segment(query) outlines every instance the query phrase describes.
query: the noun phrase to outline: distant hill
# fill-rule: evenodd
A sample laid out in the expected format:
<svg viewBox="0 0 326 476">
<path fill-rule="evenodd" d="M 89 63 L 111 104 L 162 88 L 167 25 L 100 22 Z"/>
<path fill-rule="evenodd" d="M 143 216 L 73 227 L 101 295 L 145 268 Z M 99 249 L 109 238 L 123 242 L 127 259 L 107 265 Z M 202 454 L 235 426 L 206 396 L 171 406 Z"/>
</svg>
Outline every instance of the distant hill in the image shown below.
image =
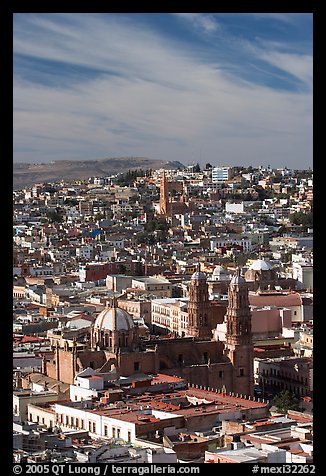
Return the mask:
<svg viewBox="0 0 326 476">
<path fill-rule="evenodd" d="M 169 161 L 157 160 L 140 157 L 117 157 L 100 159 L 79 161 L 73 160 L 59 160 L 48 163 L 33 164 L 25 163 L 13 163 L 13 189 L 17 190 L 31 186 L 36 183 L 57 182 L 61 180 L 83 180 L 95 176 L 107 176 L 135 169 L 151 169 L 155 170 L 160 168 L 171 169 L 184 168 L 183 164 L 177 161 Z"/>
</svg>

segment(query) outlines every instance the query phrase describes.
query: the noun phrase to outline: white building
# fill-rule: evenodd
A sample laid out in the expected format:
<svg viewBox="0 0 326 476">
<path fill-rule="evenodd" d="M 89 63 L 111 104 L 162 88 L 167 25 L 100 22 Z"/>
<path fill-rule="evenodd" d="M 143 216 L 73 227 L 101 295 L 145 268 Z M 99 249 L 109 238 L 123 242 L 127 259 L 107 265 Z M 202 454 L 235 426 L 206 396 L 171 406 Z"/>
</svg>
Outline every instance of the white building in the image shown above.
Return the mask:
<svg viewBox="0 0 326 476">
<path fill-rule="evenodd" d="M 230 180 L 232 177 L 232 167 L 222 166 L 220 167 L 214 167 L 212 170 L 212 182 L 214 183 L 218 182 L 222 182 Z"/>
<path fill-rule="evenodd" d="M 77 401 L 88 400 L 94 397 L 98 397 L 98 391 L 104 389 L 104 381 L 102 377 L 96 375 L 96 373 L 92 368 L 88 368 L 76 375 L 74 379 L 74 384 L 70 384 L 70 397 L 71 401 Z"/>
<path fill-rule="evenodd" d="M 131 287 L 135 289 L 139 289 L 163 297 L 172 297 L 172 285 L 170 281 L 166 279 L 162 278 L 150 277 L 136 277 L 132 279 Z"/>
<path fill-rule="evenodd" d="M 87 260 L 91 260 L 93 257 L 93 245 L 85 245 L 76 248 L 76 257 L 81 258 L 83 258 Z"/>
<path fill-rule="evenodd" d="M 226 202 L 226 207 L 225 209 L 227 213 L 232 213 L 239 214 L 244 213 L 244 204 L 243 202 L 237 203 Z"/>
<path fill-rule="evenodd" d="M 151 301 L 151 307 L 152 325 L 157 327 L 166 332 L 173 332 L 180 336 L 184 336 L 187 334 L 188 322 L 188 298 L 166 298 L 164 299 L 156 299 Z"/>
<path fill-rule="evenodd" d="M 313 266 L 311 263 L 299 262 L 293 262 L 292 271 L 292 277 L 297 280 L 303 289 L 308 289 L 313 290 Z"/>
<path fill-rule="evenodd" d="M 222 238 L 218 237 L 216 238 L 212 238 L 210 241 L 210 247 L 211 251 L 215 251 L 219 248 L 224 247 L 228 247 L 233 245 L 242 246 L 243 248 L 243 252 L 245 253 L 249 253 L 252 249 L 252 243 L 250 239 L 243 238 L 241 239 L 234 239 L 230 237 L 228 237 Z"/>
<path fill-rule="evenodd" d="M 119 439 L 131 443 L 137 443 L 137 437 L 141 438 L 144 427 L 144 423 L 149 423 L 152 419 L 161 420 L 162 429 L 167 428 L 167 431 L 177 431 L 175 427 L 179 428 L 181 415 L 152 409 L 148 406 L 137 411 L 133 411 L 126 407 L 121 401 L 108 408 L 99 408 L 95 410 L 92 402 L 88 400 L 80 402 L 59 402 L 49 403 L 46 407 L 30 404 L 28 406 L 28 421 L 41 422 L 48 427 L 57 425 L 63 431 L 70 431 L 78 429 L 88 431 L 92 438 L 98 438 Z M 174 419 L 176 423 L 173 425 Z"/>
</svg>

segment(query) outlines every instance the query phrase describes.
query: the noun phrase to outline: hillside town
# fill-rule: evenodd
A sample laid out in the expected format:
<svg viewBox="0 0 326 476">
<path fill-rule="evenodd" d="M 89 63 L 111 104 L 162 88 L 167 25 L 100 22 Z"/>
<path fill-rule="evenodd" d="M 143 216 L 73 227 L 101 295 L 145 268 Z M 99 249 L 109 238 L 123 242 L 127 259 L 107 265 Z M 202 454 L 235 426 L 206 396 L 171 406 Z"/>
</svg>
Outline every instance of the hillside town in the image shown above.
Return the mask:
<svg viewBox="0 0 326 476">
<path fill-rule="evenodd" d="M 121 174 L 49 183 L 39 183 L 13 192 L 13 460 L 17 463 L 57 462 L 102 463 L 313 463 L 313 171 L 283 168 L 214 166 L 208 163 L 204 166 L 194 164 L 174 169 L 128 170 Z"/>
</svg>

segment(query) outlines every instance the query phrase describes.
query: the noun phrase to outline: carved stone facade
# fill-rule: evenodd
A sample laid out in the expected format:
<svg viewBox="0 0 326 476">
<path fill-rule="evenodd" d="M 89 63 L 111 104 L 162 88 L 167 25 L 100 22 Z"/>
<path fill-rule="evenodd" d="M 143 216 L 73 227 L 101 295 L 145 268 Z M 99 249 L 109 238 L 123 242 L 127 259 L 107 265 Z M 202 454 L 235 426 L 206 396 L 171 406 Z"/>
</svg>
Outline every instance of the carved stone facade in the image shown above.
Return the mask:
<svg viewBox="0 0 326 476">
<path fill-rule="evenodd" d="M 238 267 L 236 275 L 231 279 L 229 290 L 229 302 L 226 315 L 227 330 L 226 337 L 226 346 L 225 351 L 233 366 L 233 378 L 232 386 L 233 392 L 249 395 L 253 395 L 253 347 L 251 327 L 251 314 L 249 305 L 248 290 L 245 279 L 240 276 L 240 270 Z"/>
<path fill-rule="evenodd" d="M 249 307 L 248 292 L 245 280 L 238 274 L 231 280 L 229 292 L 230 297 L 226 315 L 228 332 L 226 343 L 212 339 L 211 314 L 213 308 L 209 302 L 206 278 L 205 274 L 198 271 L 193 274 L 190 285 L 189 316 L 189 330 L 191 337 L 146 339 L 140 340 L 137 327 L 128 313 L 118 308 L 115 302 L 101 312 L 97 318 L 91 332 L 91 342 L 88 350 L 81 351 L 57 348 L 53 362 L 46 363 L 47 375 L 67 383 L 73 383 L 74 376 L 84 369 L 90 367 L 101 372 L 108 372 L 114 370 L 120 375 L 127 376 L 137 373 L 145 373 L 156 374 L 160 372 L 185 378 L 192 384 L 253 396 L 253 349 L 251 335 L 251 317 Z"/>
<path fill-rule="evenodd" d="M 189 287 L 188 319 L 189 326 L 187 334 L 190 336 L 201 338 L 211 338 L 212 336 L 210 317 L 211 308 L 209 300 L 207 283 L 205 274 L 201 271 L 197 271 L 192 275 Z"/>
</svg>

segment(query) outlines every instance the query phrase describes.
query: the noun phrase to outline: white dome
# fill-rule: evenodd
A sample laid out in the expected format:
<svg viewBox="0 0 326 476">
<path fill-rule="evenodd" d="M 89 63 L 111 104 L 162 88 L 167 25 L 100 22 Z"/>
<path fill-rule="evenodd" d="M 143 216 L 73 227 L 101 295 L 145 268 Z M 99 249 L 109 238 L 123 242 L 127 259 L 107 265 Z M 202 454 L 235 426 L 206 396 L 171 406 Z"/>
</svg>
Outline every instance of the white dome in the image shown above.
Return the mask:
<svg viewBox="0 0 326 476">
<path fill-rule="evenodd" d="M 200 271 L 196 271 L 191 277 L 192 280 L 202 280 L 206 279 L 206 274 Z"/>
<path fill-rule="evenodd" d="M 236 275 L 235 274 L 231 280 L 230 284 L 238 284 L 236 285 L 244 284 L 246 283 L 245 279 L 243 277 Z"/>
<path fill-rule="evenodd" d="M 107 330 L 118 330 L 116 331 L 124 330 L 128 331 L 135 326 L 132 317 L 125 311 L 121 309 L 116 307 L 117 308 L 106 308 L 98 315 L 94 324 L 94 329 Z"/>
<path fill-rule="evenodd" d="M 227 270 L 222 266 L 221 265 L 217 265 L 214 269 L 213 274 L 213 276 L 218 276 L 222 274 L 227 275 L 229 274 Z"/>
<path fill-rule="evenodd" d="M 240 274 L 240 268 L 238 267 L 235 274 L 232 278 L 230 284 L 242 285 L 247 283 L 246 282 L 245 280 Z"/>
<path fill-rule="evenodd" d="M 273 269 L 273 268 L 272 264 L 268 261 L 262 260 L 263 259 L 259 259 L 255 261 L 254 261 L 250 267 L 248 268 L 251 270 L 269 270 Z"/>
</svg>

